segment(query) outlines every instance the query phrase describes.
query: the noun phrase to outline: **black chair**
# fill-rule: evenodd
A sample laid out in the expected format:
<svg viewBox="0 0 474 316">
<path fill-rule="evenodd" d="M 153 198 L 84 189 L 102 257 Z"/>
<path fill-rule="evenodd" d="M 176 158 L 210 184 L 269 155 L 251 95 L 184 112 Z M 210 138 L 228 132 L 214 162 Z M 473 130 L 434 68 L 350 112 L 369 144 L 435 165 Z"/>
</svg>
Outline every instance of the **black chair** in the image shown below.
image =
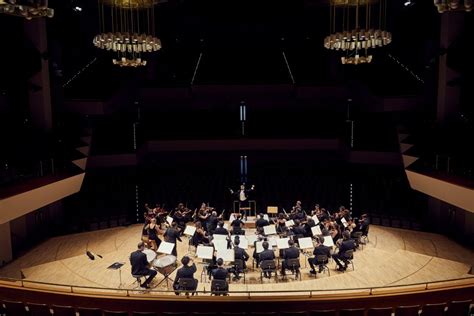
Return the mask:
<svg viewBox="0 0 474 316">
<path fill-rule="evenodd" d="M 68 306 L 52 305 L 51 310 L 52 308 L 54 316 L 76 316 L 75 310 L 72 306 Z"/>
<path fill-rule="evenodd" d="M 367 315 L 370 316 L 391 316 L 393 311 L 393 308 L 391 307 L 388 307 L 384 308 L 370 308 Z"/>
<path fill-rule="evenodd" d="M 260 272 L 260 278 L 262 283 L 263 281 L 263 277 L 264 273 L 274 273 L 276 282 L 278 282 L 278 279 L 276 271 L 277 269 L 276 265 L 274 260 L 265 260 L 260 263 L 260 267 L 261 271 Z"/>
<path fill-rule="evenodd" d="M 129 314 L 128 312 L 124 311 L 108 311 L 104 310 L 103 312 L 103 316 L 128 316 Z"/>
<path fill-rule="evenodd" d="M 340 311 L 339 316 L 364 316 L 365 312 L 365 310 L 363 309 L 345 309 Z"/>
<path fill-rule="evenodd" d="M 311 316 L 336 316 L 336 310 L 319 310 L 315 311 L 310 311 L 309 314 Z"/>
<path fill-rule="evenodd" d="M 145 280 L 146 276 L 142 275 L 136 275 L 132 274 L 132 276 L 135 280 L 135 281 L 132 285 L 136 283 L 137 283 L 137 287 L 141 287 L 141 285 L 143 282 L 141 280 L 143 277 Z"/>
<path fill-rule="evenodd" d="M 286 268 L 290 270 L 295 276 L 295 279 L 298 279 L 298 275 L 301 281 L 300 265 L 300 261 L 299 258 L 295 258 L 293 259 L 286 259 L 285 262 Z M 283 277 L 286 277 L 286 275 L 283 275 Z"/>
<path fill-rule="evenodd" d="M 446 303 L 439 303 L 437 304 L 427 304 L 422 307 L 422 311 L 420 315 L 427 316 L 443 316 L 445 312 L 445 309 L 447 305 Z"/>
<path fill-rule="evenodd" d="M 157 313 L 155 312 L 134 312 L 136 311 L 132 312 L 132 316 L 157 316 Z"/>
<path fill-rule="evenodd" d="M 449 303 L 448 309 L 446 315 L 451 316 L 461 316 L 468 315 L 470 314 L 471 306 L 470 306 L 472 302 L 471 300 L 466 300 L 464 301 L 453 301 Z"/>
<path fill-rule="evenodd" d="M 22 302 L 18 301 L 10 301 L 4 300 L 3 303 L 5 308 L 6 316 L 17 316 L 28 315 L 27 311 L 24 304 Z"/>
<path fill-rule="evenodd" d="M 415 305 L 413 306 L 397 306 L 395 310 L 395 315 L 398 316 L 418 316 L 419 314 L 420 307 L 419 305 Z"/>
<path fill-rule="evenodd" d="M 362 232 L 358 231 L 359 232 L 355 232 L 352 236 L 356 243 L 356 247 L 359 248 L 363 249 L 362 234 Z"/>
<path fill-rule="evenodd" d="M 211 294 L 214 295 L 218 296 L 219 295 L 228 295 L 228 288 L 229 288 L 228 284 L 226 280 L 214 279 L 213 279 L 211 283 Z"/>
<path fill-rule="evenodd" d="M 326 271 L 328 272 L 328 276 L 330 276 L 330 270 L 328 266 L 327 267 L 328 261 L 328 256 L 326 255 L 318 255 L 314 258 L 316 258 L 316 263 L 315 263 L 318 267 L 322 267 L 324 273 L 324 271 Z M 315 275 L 316 277 L 316 274 Z"/>
<path fill-rule="evenodd" d="M 50 316 L 51 314 L 50 308 L 45 304 L 27 303 L 26 305 L 29 311 L 29 315 L 32 316 Z"/>
<path fill-rule="evenodd" d="M 239 274 L 243 274 L 244 285 L 246 282 L 246 269 L 244 261 L 241 259 L 235 259 L 234 262 L 234 267 L 233 267 Z"/>
<path fill-rule="evenodd" d="M 79 316 L 102 316 L 102 310 L 97 308 L 90 308 L 78 307 L 77 310 Z"/>
<path fill-rule="evenodd" d="M 178 286 L 178 290 L 177 294 L 179 295 L 179 292 L 184 292 L 187 296 L 191 292 L 193 296 L 196 292 L 197 286 L 197 280 L 196 280 L 192 278 L 180 278 L 179 281 Z"/>
<path fill-rule="evenodd" d="M 353 250 L 348 250 L 344 252 L 342 260 L 347 266 L 350 265 L 352 266 L 352 270 L 356 270 L 354 269 L 353 258 Z M 337 266 L 336 267 L 337 269 Z"/>
</svg>

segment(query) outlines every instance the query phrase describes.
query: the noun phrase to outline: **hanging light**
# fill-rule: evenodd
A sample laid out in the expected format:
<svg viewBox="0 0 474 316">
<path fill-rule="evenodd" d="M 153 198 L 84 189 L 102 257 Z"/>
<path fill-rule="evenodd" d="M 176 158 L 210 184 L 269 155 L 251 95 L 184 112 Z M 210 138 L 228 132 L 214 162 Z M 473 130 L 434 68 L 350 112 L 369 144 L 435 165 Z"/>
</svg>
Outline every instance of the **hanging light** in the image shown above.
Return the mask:
<svg viewBox="0 0 474 316">
<path fill-rule="evenodd" d="M 434 4 L 437 8 L 439 13 L 443 13 L 449 11 L 464 11 L 468 12 L 472 11 L 473 7 L 473 0 L 434 0 Z"/>
<path fill-rule="evenodd" d="M 324 47 L 328 49 L 344 52 L 345 56 L 341 57 L 342 64 L 353 64 L 355 65 L 369 63 L 372 61 L 372 55 L 368 54 L 369 49 L 373 49 L 385 46 L 391 43 L 392 39 L 391 33 L 385 30 L 386 24 L 386 11 L 387 7 L 386 0 L 330 0 L 330 34 L 324 40 Z M 372 12 L 378 12 L 378 14 Z"/>
<path fill-rule="evenodd" d="M 54 15 L 54 10 L 48 7 L 48 0 L 31 0 L 27 1 L 5 0 L 0 0 L 0 13 L 26 18 L 28 20 L 35 18 L 43 17 L 47 17 L 52 18 Z"/>
<path fill-rule="evenodd" d="M 146 60 L 142 59 L 142 54 L 155 52 L 161 49 L 161 41 L 155 36 L 154 13 L 154 6 L 157 0 L 98 0 L 99 14 L 99 25 L 100 33 L 94 37 L 93 42 L 96 47 L 102 49 L 116 53 L 117 57 L 112 60 L 113 64 L 123 67 L 137 67 L 146 65 Z"/>
</svg>

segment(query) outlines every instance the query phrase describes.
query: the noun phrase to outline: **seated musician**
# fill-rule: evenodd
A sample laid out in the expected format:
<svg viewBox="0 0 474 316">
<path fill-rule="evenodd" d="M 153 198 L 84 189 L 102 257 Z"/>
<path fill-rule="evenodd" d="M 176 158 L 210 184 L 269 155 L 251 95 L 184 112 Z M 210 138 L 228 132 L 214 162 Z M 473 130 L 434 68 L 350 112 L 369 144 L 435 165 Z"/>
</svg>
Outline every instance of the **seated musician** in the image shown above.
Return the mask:
<svg viewBox="0 0 474 316">
<path fill-rule="evenodd" d="M 149 241 L 152 245 L 152 249 L 156 251 L 161 243 L 161 239 L 157 235 L 163 233 L 163 231 L 161 231 L 156 219 L 157 218 L 152 218 L 149 224 L 146 225 L 145 228 L 147 231 L 148 239 Z"/>
<path fill-rule="evenodd" d="M 315 266 L 317 263 L 316 256 L 321 255 L 326 255 L 329 259 L 331 256 L 331 248 L 324 245 L 324 237 L 320 236 L 316 237 L 317 244 L 313 252 L 314 258 L 308 258 L 308 262 L 311 268 L 310 273 L 312 274 L 316 274 Z M 321 273 L 323 269 L 323 265 L 319 265 L 319 273 Z M 327 262 L 328 261 L 324 262 L 326 264 Z"/>
<path fill-rule="evenodd" d="M 217 269 L 214 269 L 212 272 L 212 277 L 217 280 L 226 280 L 228 276 L 228 271 L 223 266 L 224 262 L 222 258 L 218 258 L 216 262 L 217 264 Z M 228 289 L 228 284 L 226 289 L 221 289 L 227 291 Z"/>
<path fill-rule="evenodd" d="M 256 227 L 259 228 L 260 228 L 270 225 L 270 224 L 265 218 L 264 220 L 264 216 L 261 212 L 258 216 L 258 218 L 256 222 Z"/>
<path fill-rule="evenodd" d="M 241 220 L 241 216 L 239 213 L 236 218 L 236 219 L 233 220 L 231 224 L 232 230 L 233 231 L 231 231 L 233 235 L 241 235 L 245 234 L 245 231 L 243 229 L 244 225 L 245 225 L 243 221 Z"/>
<path fill-rule="evenodd" d="M 177 272 L 173 285 L 174 290 L 179 290 L 179 283 L 180 279 L 184 278 L 189 279 L 194 279 L 195 283 L 194 284 L 194 290 L 197 288 L 198 280 L 194 278 L 194 274 L 197 270 L 196 265 L 188 256 L 184 256 L 181 260 L 181 262 L 183 266 L 179 269 L 178 268 Z M 177 295 L 180 293 L 176 293 Z M 192 265 L 189 264 L 192 263 Z"/>
<path fill-rule="evenodd" d="M 336 223 L 331 223 L 329 227 L 329 231 L 334 243 L 335 243 L 342 238 L 342 232 L 340 226 Z"/>
<path fill-rule="evenodd" d="M 197 221 L 195 225 L 196 230 L 195 233 L 192 238 L 192 245 L 197 246 L 203 244 L 208 244 L 209 242 L 209 237 L 208 237 L 206 232 L 205 231 L 202 227 L 201 222 Z"/>
<path fill-rule="evenodd" d="M 198 216 L 197 220 L 201 223 L 202 228 L 204 228 L 204 230 L 207 230 L 207 221 L 211 214 L 210 215 L 210 210 L 207 205 L 206 203 L 202 203 L 200 208 L 198 212 Z"/>
<path fill-rule="evenodd" d="M 304 237 L 304 236 L 306 232 L 305 227 L 301 224 L 300 220 L 296 219 L 297 220 L 294 220 L 295 225 L 294 226 L 292 229 L 293 234 L 297 239 L 300 238 Z"/>
<path fill-rule="evenodd" d="M 171 227 L 170 227 L 165 231 L 164 236 L 165 241 L 168 242 L 175 244 L 172 254 L 177 257 L 177 240 L 181 242 L 183 241 L 180 238 L 180 232 L 175 221 L 173 221 Z"/>
<path fill-rule="evenodd" d="M 218 227 L 215 229 L 214 234 L 223 235 L 229 235 L 229 234 L 228 230 L 223 227 L 225 222 L 221 221 L 218 223 Z"/>
<path fill-rule="evenodd" d="M 239 247 L 240 241 L 240 240 L 237 235 L 234 241 L 234 258 L 237 259 L 242 260 L 243 264 L 243 268 L 245 271 L 246 267 L 246 261 L 248 261 L 249 257 L 249 256 L 246 251 L 246 250 Z M 234 267 L 233 271 L 234 275 L 234 280 L 239 280 L 240 278 L 239 273 L 240 275 L 240 271 Z"/>
<path fill-rule="evenodd" d="M 344 256 L 344 253 L 349 250 L 354 250 L 356 246 L 356 244 L 354 240 L 350 238 L 350 233 L 347 231 L 342 232 L 343 240 L 338 242 L 339 248 L 339 250 L 337 254 L 332 256 L 334 260 L 338 266 L 338 271 L 345 271 L 347 268 L 347 260 Z"/>
<path fill-rule="evenodd" d="M 315 221 L 311 218 L 309 216 L 305 224 L 304 225 L 305 232 L 304 236 L 307 237 L 312 237 L 313 235 L 311 229 L 312 227 L 316 226 Z"/>
<path fill-rule="evenodd" d="M 317 215 L 316 216 L 319 218 L 321 214 L 321 210 L 319 204 L 316 204 L 314 209 L 311 212 L 311 216 Z"/>
<path fill-rule="evenodd" d="M 299 249 L 295 247 L 295 244 L 293 240 L 289 240 L 288 242 L 289 248 L 285 249 L 283 249 L 282 258 L 283 260 L 282 264 L 281 275 L 285 275 L 285 270 L 290 268 L 287 264 L 287 260 L 290 259 L 295 259 L 299 258 L 300 253 Z"/>
<path fill-rule="evenodd" d="M 275 259 L 275 255 L 273 250 L 271 249 L 269 249 L 269 243 L 266 241 L 265 240 L 262 244 L 263 250 L 259 255 L 258 253 L 258 261 L 260 266 L 262 262 L 266 260 L 273 260 Z M 271 278 L 271 272 L 264 272 L 264 276 L 267 278 Z"/>
<path fill-rule="evenodd" d="M 368 214 L 362 214 L 357 227 L 358 227 L 358 230 L 361 231 L 363 236 L 367 236 L 369 228 L 369 219 L 367 215 Z"/>
<path fill-rule="evenodd" d="M 216 229 L 219 221 L 219 216 L 218 216 L 216 211 L 212 211 L 212 212 L 208 219 L 206 224 L 207 226 L 207 230 L 208 234 L 212 235 Z"/>
<path fill-rule="evenodd" d="M 134 252 L 131 253 L 130 257 L 131 271 L 132 275 L 149 276 L 139 287 L 145 288 L 149 288 L 149 284 L 150 284 L 152 280 L 157 274 L 155 270 L 148 268 L 148 262 L 146 254 L 142 252 L 145 248 L 145 245 L 143 241 L 140 241 L 137 246 L 138 249 Z"/>
<path fill-rule="evenodd" d="M 286 221 L 285 217 L 283 213 L 279 213 L 278 216 L 276 226 L 276 230 L 278 234 L 283 234 L 287 232 L 288 230 L 288 228 L 286 226 Z"/>
</svg>

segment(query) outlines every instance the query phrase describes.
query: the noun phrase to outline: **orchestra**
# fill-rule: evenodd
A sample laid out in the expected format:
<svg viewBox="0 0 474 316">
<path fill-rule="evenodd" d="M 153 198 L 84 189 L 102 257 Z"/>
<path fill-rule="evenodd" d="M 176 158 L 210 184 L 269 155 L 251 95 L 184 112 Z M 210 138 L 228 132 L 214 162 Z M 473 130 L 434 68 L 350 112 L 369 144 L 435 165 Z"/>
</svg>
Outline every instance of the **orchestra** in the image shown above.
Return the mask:
<svg viewBox="0 0 474 316">
<path fill-rule="evenodd" d="M 347 268 L 348 258 L 344 257 L 348 250 L 356 251 L 361 243 L 360 236 L 367 236 L 369 227 L 369 219 L 366 213 L 359 218 L 352 217 L 352 212 L 342 205 L 334 212 L 330 212 L 318 204 L 308 213 L 304 210 L 302 202 L 298 200 L 288 214 L 284 208 L 276 214 L 269 214 L 259 213 L 252 224 L 239 213 L 232 213 L 229 218 L 224 219 L 224 210 L 218 216 L 218 210 L 203 202 L 200 207 L 193 210 L 187 207 L 184 203 L 180 203 L 170 214 L 158 204 L 152 209 L 145 203 L 143 238 L 143 245 L 156 253 L 162 241 L 173 244 L 173 248 L 169 255 L 178 261 L 177 242 L 181 242 L 184 236 L 188 237 L 190 246 L 197 247 L 201 246 L 210 247 L 212 254 L 209 258 L 210 262 L 207 266 L 207 275 L 221 277 L 229 273 L 233 274 L 232 280 L 237 282 L 250 257 L 247 252 L 248 247 L 253 247 L 253 255 L 254 263 L 257 268 L 262 261 L 278 258 L 279 274 L 283 276 L 290 267 L 286 264 L 287 260 L 300 258 L 300 254 L 304 254 L 309 265 L 309 274 L 315 275 L 322 272 L 324 266 L 329 258 L 333 258 L 339 272 L 344 272 Z M 226 249 L 232 249 L 232 259 L 216 257 L 220 246 Z M 307 251 L 299 245 L 306 239 L 313 241 L 313 247 Z M 288 238 L 288 247 L 279 248 L 278 240 Z M 149 274 L 148 270 L 143 268 L 143 258 L 134 260 L 141 263 L 139 269 Z M 270 279 L 272 274 L 264 271 L 263 276 Z M 189 227 L 193 228 L 190 233 L 185 233 Z M 326 262 L 320 262 L 316 258 L 323 258 Z M 193 262 L 189 257 L 185 262 Z M 239 268 L 234 264 L 239 261 Z M 222 244 L 219 240 L 227 241 Z M 252 240 L 251 245 L 247 240 Z M 137 253 L 134 257 L 141 256 Z M 174 282 L 175 287 L 179 286 Z"/>
</svg>

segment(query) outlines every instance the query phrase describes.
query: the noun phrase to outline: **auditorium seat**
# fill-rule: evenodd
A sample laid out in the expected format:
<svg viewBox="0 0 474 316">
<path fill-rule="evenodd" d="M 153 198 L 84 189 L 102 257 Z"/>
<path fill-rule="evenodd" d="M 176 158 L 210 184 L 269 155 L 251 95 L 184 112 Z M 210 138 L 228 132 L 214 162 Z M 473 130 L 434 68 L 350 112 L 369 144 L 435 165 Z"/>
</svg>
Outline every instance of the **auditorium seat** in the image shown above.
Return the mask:
<svg viewBox="0 0 474 316">
<path fill-rule="evenodd" d="M 391 307 L 388 307 L 384 308 L 372 308 L 368 310 L 368 316 L 391 316 L 392 314 L 393 308 Z"/>
<path fill-rule="evenodd" d="M 336 310 L 321 310 L 317 311 L 310 311 L 309 315 L 312 316 L 336 316 Z"/>
<path fill-rule="evenodd" d="M 395 311 L 395 315 L 398 316 L 418 316 L 419 314 L 420 306 L 418 305 L 414 305 L 416 306 L 400 306 L 396 307 Z"/>
<path fill-rule="evenodd" d="M 472 300 L 466 300 L 464 301 L 453 301 L 449 304 L 448 309 L 446 315 L 449 316 L 461 316 L 468 315 L 470 314 L 471 304 Z"/>
<path fill-rule="evenodd" d="M 51 308 L 53 311 L 54 316 L 76 316 L 75 309 L 71 306 L 65 306 L 53 305 Z"/>
<path fill-rule="evenodd" d="M 162 312 L 161 316 L 186 316 L 189 314 L 186 312 Z"/>
<path fill-rule="evenodd" d="M 306 316 L 307 314 L 308 313 L 304 311 L 300 311 L 298 312 L 280 312 L 280 316 Z"/>
<path fill-rule="evenodd" d="M 222 316 L 247 316 L 247 313 L 245 312 L 224 312 L 223 311 Z"/>
<path fill-rule="evenodd" d="M 218 313 L 214 312 L 194 312 L 193 311 L 192 316 L 218 316 Z"/>
<path fill-rule="evenodd" d="M 133 311 L 132 316 L 157 316 L 157 313 L 155 312 L 134 312 Z"/>
<path fill-rule="evenodd" d="M 340 311 L 339 316 L 364 316 L 365 314 L 365 310 L 363 309 L 345 309 Z"/>
<path fill-rule="evenodd" d="M 28 315 L 26 308 L 25 310 L 25 306 L 22 302 L 16 301 L 5 301 L 7 300 L 3 301 L 4 307 L 5 305 L 6 316 L 17 316 Z"/>
<path fill-rule="evenodd" d="M 97 308 L 85 308 L 79 307 L 77 310 L 79 316 L 102 316 L 102 310 Z"/>
<path fill-rule="evenodd" d="M 104 310 L 103 312 L 103 316 L 128 316 L 128 312 L 124 311 L 108 311 Z"/>
<path fill-rule="evenodd" d="M 422 307 L 422 311 L 420 315 L 427 316 L 443 316 L 445 311 L 446 305 L 448 304 L 444 303 L 439 303 L 437 304 L 427 304 Z"/>
<path fill-rule="evenodd" d="M 26 305 L 29 311 L 29 315 L 32 316 L 47 316 L 51 315 L 51 313 L 50 309 L 46 304 L 26 303 Z"/>
<path fill-rule="evenodd" d="M 250 316 L 277 316 L 277 312 L 252 312 L 251 311 Z"/>
</svg>

